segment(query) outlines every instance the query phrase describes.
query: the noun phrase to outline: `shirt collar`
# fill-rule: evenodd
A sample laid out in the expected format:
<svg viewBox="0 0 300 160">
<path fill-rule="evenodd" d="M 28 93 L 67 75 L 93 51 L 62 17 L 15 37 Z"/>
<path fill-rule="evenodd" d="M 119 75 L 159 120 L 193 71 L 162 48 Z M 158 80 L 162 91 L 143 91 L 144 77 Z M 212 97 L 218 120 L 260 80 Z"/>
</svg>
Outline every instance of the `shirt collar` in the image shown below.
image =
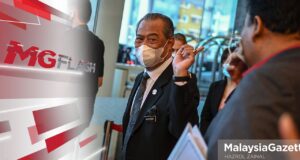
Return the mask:
<svg viewBox="0 0 300 160">
<path fill-rule="evenodd" d="M 264 65 L 271 59 L 276 56 L 285 52 L 292 49 L 300 48 L 300 46 L 298 45 L 294 46 L 293 46 L 282 50 L 274 53 L 275 54 L 271 54 L 270 56 L 255 64 L 253 66 L 243 73 L 243 77 L 244 77 L 249 74 L 255 70 L 260 68 Z"/>
<path fill-rule="evenodd" d="M 172 58 L 170 57 L 169 59 L 165 61 L 165 62 L 155 69 L 151 71 L 147 71 L 145 68 L 145 72 L 147 72 L 150 77 L 150 79 L 153 79 L 151 80 L 156 81 L 158 78 L 162 73 L 172 62 Z"/>
</svg>

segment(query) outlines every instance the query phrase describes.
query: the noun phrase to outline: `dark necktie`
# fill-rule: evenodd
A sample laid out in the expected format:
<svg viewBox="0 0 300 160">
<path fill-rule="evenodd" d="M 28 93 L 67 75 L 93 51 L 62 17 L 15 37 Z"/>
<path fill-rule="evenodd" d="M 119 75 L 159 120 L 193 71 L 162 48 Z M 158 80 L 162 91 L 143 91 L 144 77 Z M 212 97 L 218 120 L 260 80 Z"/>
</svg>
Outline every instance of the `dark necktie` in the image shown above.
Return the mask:
<svg viewBox="0 0 300 160">
<path fill-rule="evenodd" d="M 124 138 L 123 149 L 123 156 L 125 156 L 125 154 L 128 142 L 130 137 L 132 133 L 137 119 L 139 115 L 141 104 L 142 106 L 143 96 L 146 89 L 146 87 L 147 79 L 150 78 L 146 71 L 145 73 L 144 71 L 143 78 L 136 93 L 132 107 L 130 116 L 129 121 Z"/>
</svg>

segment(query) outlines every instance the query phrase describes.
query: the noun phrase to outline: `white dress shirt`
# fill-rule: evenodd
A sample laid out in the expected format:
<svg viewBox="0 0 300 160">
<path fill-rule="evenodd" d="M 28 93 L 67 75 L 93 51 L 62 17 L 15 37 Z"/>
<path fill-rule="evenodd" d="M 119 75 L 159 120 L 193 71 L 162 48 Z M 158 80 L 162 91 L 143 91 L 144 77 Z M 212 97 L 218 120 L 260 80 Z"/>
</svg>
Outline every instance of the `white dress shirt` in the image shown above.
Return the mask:
<svg viewBox="0 0 300 160">
<path fill-rule="evenodd" d="M 146 85 L 146 89 L 144 93 L 142 103 L 140 107 L 141 109 L 147 97 L 153 86 L 156 81 L 160 76 L 172 62 L 173 60 L 173 58 L 171 57 L 167 60 L 161 65 L 157 68 L 151 71 L 147 71 L 146 68 L 144 72 L 147 72 L 150 77 L 147 81 Z M 188 82 L 175 82 L 176 85 L 181 86 L 185 85 Z M 134 96 L 133 102 L 135 101 L 135 97 Z M 136 92 L 135 95 L 136 97 Z M 132 111 L 132 106 L 131 109 Z M 132 104 L 133 106 L 133 103 Z"/>
<path fill-rule="evenodd" d="M 144 93 L 141 107 L 142 107 L 146 99 L 146 98 L 148 95 L 154 84 L 159 77 L 166 69 L 172 62 L 172 58 L 170 58 L 167 60 L 161 65 L 157 68 L 151 71 L 147 71 L 146 68 L 144 72 L 147 72 L 150 77 L 147 81 L 146 88 L 145 92 Z"/>
<path fill-rule="evenodd" d="M 157 68 L 151 71 L 147 71 L 146 68 L 144 72 L 147 72 L 150 77 L 147 81 L 146 85 L 146 89 L 144 93 L 142 103 L 140 107 L 142 108 L 143 105 L 148 95 L 154 84 L 159 77 L 172 62 L 172 58 L 170 58 L 167 60 L 161 65 Z M 135 97 L 134 96 L 133 102 L 135 101 Z M 132 108 L 131 106 L 131 110 L 132 112 Z M 136 92 L 135 95 L 136 97 Z M 133 103 L 132 104 L 133 106 Z"/>
</svg>

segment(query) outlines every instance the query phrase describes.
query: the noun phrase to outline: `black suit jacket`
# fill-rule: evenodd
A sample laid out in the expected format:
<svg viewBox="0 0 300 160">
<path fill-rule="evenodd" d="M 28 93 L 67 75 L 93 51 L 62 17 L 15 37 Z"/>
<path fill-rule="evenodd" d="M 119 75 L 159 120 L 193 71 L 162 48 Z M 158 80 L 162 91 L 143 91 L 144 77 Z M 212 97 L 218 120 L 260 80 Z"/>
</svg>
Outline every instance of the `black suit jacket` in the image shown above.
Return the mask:
<svg viewBox="0 0 300 160">
<path fill-rule="evenodd" d="M 166 70 L 162 73 L 153 86 L 148 95 L 143 105 L 136 123 L 134 129 L 133 133 L 129 140 L 126 153 L 126 160 L 154 160 L 167 159 L 170 153 L 188 122 L 190 122 L 194 125 L 198 123 L 199 118 L 198 117 L 197 108 L 199 101 L 199 92 L 196 83 L 196 79 L 194 75 L 192 77 L 185 86 L 177 86 L 172 79 L 173 71 L 171 63 Z M 142 73 L 137 76 L 137 77 L 126 108 L 123 118 L 123 127 L 125 133 L 129 120 L 129 116 L 134 96 L 142 79 Z M 154 113 L 157 116 L 156 122 L 152 120 L 147 119 L 147 116 Z M 156 94 L 151 93 L 154 89 L 158 90 Z"/>
<path fill-rule="evenodd" d="M 214 82 L 210 85 L 210 86 L 208 94 L 202 111 L 201 114 L 200 129 L 203 136 L 205 134 L 208 127 L 212 121 L 213 119 L 217 114 L 219 110 L 219 106 L 222 99 L 227 82 L 227 80 L 222 80 Z"/>
<path fill-rule="evenodd" d="M 208 143 L 208 160 L 218 160 L 218 140 L 223 139 L 280 139 L 278 124 L 278 120 L 283 113 L 300 113 L 300 68 L 299 64 L 300 60 L 300 47 L 298 48 L 290 49 L 272 58 L 259 68 L 255 69 L 243 78 L 236 90 L 235 93 L 227 103 L 223 110 L 214 119 L 207 132 L 205 138 Z M 284 159 L 282 158 L 276 157 L 276 159 Z"/>
</svg>

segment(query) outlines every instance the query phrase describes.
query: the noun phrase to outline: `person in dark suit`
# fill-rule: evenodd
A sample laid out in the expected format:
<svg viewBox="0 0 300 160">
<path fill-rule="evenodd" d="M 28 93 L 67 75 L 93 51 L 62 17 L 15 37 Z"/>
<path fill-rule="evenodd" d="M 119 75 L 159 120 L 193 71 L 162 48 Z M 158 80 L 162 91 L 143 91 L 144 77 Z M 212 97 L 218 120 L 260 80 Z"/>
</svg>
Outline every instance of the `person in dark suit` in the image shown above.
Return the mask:
<svg viewBox="0 0 300 160">
<path fill-rule="evenodd" d="M 236 61 L 231 61 L 234 53 L 230 56 L 230 50 L 238 52 L 237 51 L 239 50 L 234 47 L 230 48 L 226 48 L 223 52 L 221 59 L 222 68 L 225 79 L 218 81 L 214 82 L 210 85 L 208 94 L 202 111 L 201 114 L 200 129 L 202 134 L 205 135 L 207 129 L 212 121 L 219 111 L 219 110 L 224 109 L 223 108 L 225 104 L 234 92 L 235 89 L 239 83 L 242 77 L 242 73 L 248 69 L 247 65 L 244 63 L 242 59 L 238 58 L 234 59 Z"/>
<path fill-rule="evenodd" d="M 90 98 L 90 103 L 86 109 L 89 114 L 89 119 L 91 119 L 93 112 L 94 104 L 98 88 L 102 86 L 103 81 L 104 67 L 104 55 L 105 47 L 103 41 L 97 36 L 93 32 L 89 31 L 87 24 L 90 19 L 92 11 L 91 2 L 88 0 L 71 0 L 69 4 L 73 15 L 71 21 L 72 25 L 71 29 L 67 31 L 63 38 L 67 40 L 61 43 L 68 44 L 64 47 L 68 55 L 74 55 L 79 58 L 81 66 L 74 67 L 74 69 L 78 69 L 84 72 L 85 79 L 85 86 L 82 90 L 84 96 Z"/>
<path fill-rule="evenodd" d="M 199 120 L 197 112 L 197 108 L 199 101 L 199 92 L 196 83 L 196 78 L 187 71 L 194 61 L 195 54 L 204 49 L 201 47 L 196 50 L 192 47 L 187 45 L 183 46 L 177 53 L 173 61 L 171 57 L 174 40 L 173 36 L 174 32 L 173 24 L 170 18 L 164 15 L 157 13 L 149 13 L 142 18 L 137 25 L 135 45 L 137 57 L 142 65 L 145 67 L 145 71 L 138 75 L 135 81 L 123 118 L 123 136 L 122 159 L 133 160 L 150 160 L 167 159 L 170 153 L 188 122 L 193 125 L 197 125 Z"/>
<path fill-rule="evenodd" d="M 300 21 L 296 21 L 294 17 L 300 17 L 300 1 L 296 0 L 288 0 L 284 1 L 280 0 L 247 0 L 247 4 L 248 12 L 241 36 L 241 43 L 244 50 L 243 54 L 246 61 L 251 68 L 245 73 L 243 78 L 233 95 L 226 104 L 224 108 L 215 118 L 208 129 L 205 138 L 208 144 L 208 159 L 213 160 L 218 159 L 218 140 L 225 139 L 280 139 L 281 137 L 279 133 L 278 124 L 279 119 L 283 113 L 299 113 L 300 97 L 300 69 L 299 65 L 300 59 Z M 225 144 L 219 143 L 221 147 Z M 277 159 L 284 158 L 280 157 L 275 157 Z"/>
<path fill-rule="evenodd" d="M 223 73 L 224 76 L 225 74 L 225 78 L 222 80 L 214 82 L 210 85 L 208 93 L 204 104 L 203 109 L 201 113 L 200 130 L 203 136 L 205 133 L 207 129 L 211 122 L 218 112 L 220 107 L 219 108 L 225 89 L 227 85 L 227 80 L 226 75 L 228 75 L 227 73 Z M 221 62 L 222 66 L 223 66 L 229 55 L 229 50 L 227 49 L 225 49 L 221 57 Z"/>
</svg>

